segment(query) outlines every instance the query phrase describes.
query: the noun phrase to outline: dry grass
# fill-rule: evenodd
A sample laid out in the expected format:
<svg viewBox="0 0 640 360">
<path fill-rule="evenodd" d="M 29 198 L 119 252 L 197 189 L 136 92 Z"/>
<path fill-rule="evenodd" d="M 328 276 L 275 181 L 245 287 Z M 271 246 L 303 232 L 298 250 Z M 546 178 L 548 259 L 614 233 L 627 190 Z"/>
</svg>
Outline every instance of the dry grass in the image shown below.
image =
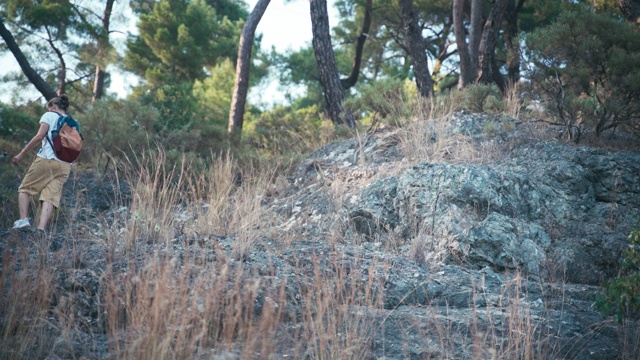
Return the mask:
<svg viewBox="0 0 640 360">
<path fill-rule="evenodd" d="M 430 162 L 469 163 L 485 163 L 495 158 L 499 150 L 495 144 L 488 142 L 477 143 L 465 135 L 451 132 L 451 120 L 453 113 L 459 110 L 459 98 L 457 94 L 453 93 L 436 98 L 416 103 L 415 108 L 412 112 L 413 116 L 411 119 L 405 119 L 399 132 L 401 152 L 409 159 L 415 162 L 425 161 Z"/>
<path fill-rule="evenodd" d="M 504 104 L 504 113 L 515 119 L 519 121 L 523 103 L 521 97 L 522 92 L 521 87 L 518 83 L 514 84 L 509 84 L 506 89 L 503 100 Z"/>
<path fill-rule="evenodd" d="M 296 276 L 289 280 L 246 272 L 242 266 L 221 252 L 216 252 L 216 262 L 210 263 L 203 255 L 169 256 L 164 252 L 146 254 L 146 260 L 139 264 L 131 259 L 124 270 L 112 263 L 101 278 L 100 302 L 102 323 L 108 339 L 110 357 L 118 359 L 145 359 L 210 358 L 217 355 L 232 354 L 237 358 L 248 359 L 260 358 L 359 359 L 372 358 L 372 345 L 376 339 L 384 338 L 384 324 L 397 310 L 388 310 L 383 320 L 374 314 L 382 310 L 383 294 L 380 279 L 386 276 L 387 267 L 382 264 L 363 264 L 357 257 L 347 262 L 338 254 L 300 258 L 300 263 L 295 266 Z M 521 302 L 521 277 L 517 273 L 506 286 L 499 302 L 479 312 L 473 304 L 463 318 L 467 318 L 466 330 L 460 328 L 449 314 L 443 314 L 436 308 L 426 307 L 427 318 L 421 317 L 422 336 L 433 341 L 435 358 L 450 358 L 460 353 L 459 340 L 474 344 L 468 351 L 468 358 L 523 359 L 546 359 L 539 342 L 538 323 L 532 322 L 527 305 Z M 41 358 L 60 353 L 61 348 L 72 342 L 73 330 L 80 328 L 81 319 L 75 315 L 77 310 L 71 299 L 53 304 L 53 278 L 55 274 L 43 261 L 35 278 L 30 272 L 16 272 L 11 275 L 31 274 L 20 278 L 20 283 L 9 282 L 12 291 L 3 295 L 1 358 Z M 287 292 L 287 281 L 292 282 L 298 290 L 295 294 Z M 506 314 L 506 320 L 496 322 L 493 314 Z M 7 272 L 3 270 L 2 285 L 7 285 Z M 484 295 L 480 285 L 473 299 Z M 17 260 L 5 259 L 2 264 L 16 264 Z"/>
<path fill-rule="evenodd" d="M 376 332 L 373 319 L 367 312 L 382 308 L 382 293 L 374 286 L 377 276 L 374 271 L 364 272 L 357 260 L 352 264 L 343 264 L 337 256 L 332 258 L 329 273 L 316 256 L 313 260 L 313 275 L 309 281 L 298 276 L 297 283 L 301 290 L 302 295 L 298 305 L 302 309 L 300 316 L 301 321 L 293 337 L 296 341 L 294 358 L 329 359 L 345 358 L 350 359 L 367 359 L 372 357 L 369 351 Z"/>
<path fill-rule="evenodd" d="M 175 257 L 157 252 L 141 265 L 131 260 L 126 272 L 109 271 L 104 278 L 103 304 L 111 351 L 117 358 L 136 359 L 195 358 L 225 351 L 240 354 L 242 358 L 267 357 L 288 344 L 275 340 L 276 329 L 284 322 L 282 311 L 289 307 L 290 295 L 284 292 L 286 282 L 265 284 L 254 274 L 248 274 L 223 252 L 217 250 L 215 263 L 209 265 L 203 257 Z M 182 206 L 178 193 L 183 184 L 202 200 L 190 202 L 186 209 L 196 214 L 181 224 L 181 232 L 197 234 L 222 234 L 233 237 L 231 255 L 240 260 L 249 253 L 257 238 L 269 229 L 269 221 L 259 203 L 274 176 L 254 169 L 239 172 L 230 156 L 214 159 L 210 170 L 205 176 L 197 177 L 187 174 L 176 177 L 175 173 L 158 170 L 152 173 L 143 170 L 137 180 L 130 215 L 125 232 L 111 232 L 111 244 L 133 241 L 166 242 L 177 233 L 158 231 L 154 238 L 140 236 L 141 225 L 148 229 L 147 222 L 154 217 L 174 216 Z M 301 308 L 298 325 L 287 326 L 298 330 L 288 333 L 292 354 L 317 358 L 335 358 L 338 354 L 353 353 L 356 358 L 363 358 L 368 343 L 360 333 L 368 329 L 350 310 L 352 305 L 366 306 L 376 299 L 371 294 L 373 274 L 365 285 L 347 278 L 345 267 L 335 261 L 335 278 L 327 279 L 316 262 L 310 284 L 306 277 L 295 280 L 304 291 L 297 299 L 295 306 Z M 152 217 L 142 219 L 135 216 L 142 211 L 154 212 Z M 134 249 L 128 255 L 134 259 L 142 250 Z M 162 201 L 162 206 L 151 207 L 152 202 Z M 263 303 L 259 310 L 253 305 Z M 188 172 L 188 167 L 183 167 L 182 172 Z M 166 221 L 175 228 L 176 223 Z"/>
<path fill-rule="evenodd" d="M 140 158 L 136 158 L 134 163 L 130 163 L 130 170 L 126 172 L 128 183 L 132 185 L 130 210 L 126 228 L 127 244 L 131 247 L 136 247 L 139 239 L 150 242 L 165 241 L 173 238 L 175 226 L 175 207 L 182 199 L 181 191 L 189 175 L 188 164 L 184 161 L 180 164 L 180 168 L 169 168 L 164 151 L 159 151 L 154 156 L 144 155 Z"/>
<path fill-rule="evenodd" d="M 109 272 L 105 280 L 104 304 L 107 333 L 112 340 L 110 346 L 112 353 L 119 359 L 158 359 L 195 358 L 224 350 L 236 351 L 241 343 L 240 350 L 247 358 L 256 352 L 269 353 L 269 344 L 273 343 L 280 310 L 268 304 L 262 307 L 260 317 L 256 316 L 255 304 L 261 287 L 260 281 L 244 274 L 243 270 L 223 260 L 208 268 L 202 266 L 203 259 L 194 258 L 182 259 L 155 254 L 141 269 L 131 269 L 125 273 Z M 271 297 L 279 298 L 277 293 Z"/>
<path fill-rule="evenodd" d="M 193 215 L 193 222 L 186 225 L 189 231 L 201 234 L 216 234 L 226 236 L 232 236 L 234 240 L 233 245 L 235 256 L 241 258 L 247 255 L 253 246 L 260 238 L 265 236 L 272 225 L 273 218 L 262 205 L 263 198 L 269 191 L 276 180 L 278 166 L 272 166 L 265 168 L 259 168 L 254 165 L 249 165 L 240 169 L 235 161 L 228 154 L 213 159 L 207 172 L 198 176 L 190 176 L 188 192 L 190 194 L 188 212 Z"/>
<path fill-rule="evenodd" d="M 289 236 L 271 222 L 274 217 L 262 204 L 265 195 L 273 189 L 278 178 L 276 168 L 240 167 L 229 155 L 213 158 L 206 172 L 196 171 L 186 160 L 171 168 L 161 151 L 156 158 L 141 157 L 132 160 L 124 176 L 131 185 L 131 204 L 99 222 L 101 230 L 93 240 L 106 244 L 105 271 L 100 275 L 99 294 L 93 294 L 99 303 L 100 331 L 107 336 L 110 359 L 181 359 L 210 358 L 227 353 L 242 359 L 260 358 L 363 359 L 372 358 L 372 342 L 383 337 L 384 324 L 398 309 L 383 310 L 384 283 L 386 264 L 364 264 L 357 259 L 347 261 L 335 250 L 338 242 L 354 242 L 353 238 L 342 238 L 348 225 L 338 219 L 326 233 L 333 250 L 327 254 L 298 259 L 289 276 L 277 276 L 276 264 L 269 264 L 258 273 L 244 265 L 255 246 L 265 237 L 285 239 Z M 36 252 L 12 237 L 3 252 L 0 280 L 0 359 L 44 358 L 74 341 L 74 332 L 89 331 L 77 314 L 78 301 L 54 286 L 56 277 L 70 262 L 52 259 L 46 242 L 35 244 Z M 417 326 L 434 347 L 434 358 L 451 358 L 460 353 L 460 341 L 471 345 L 462 352 L 471 359 L 540 359 L 553 357 L 550 349 L 545 348 L 540 323 L 532 319 L 529 305 L 522 300 L 523 278 L 516 273 L 505 286 L 499 300 L 480 310 L 473 304 L 462 314 L 467 321 L 463 330 L 438 308 L 425 305 L 427 315 Z M 399 143 L 406 156 L 415 161 L 483 162 L 491 158 L 492 148 L 480 148 L 463 136 L 449 136 L 450 116 L 458 109 L 456 97 L 450 96 L 415 104 L 413 119 L 399 119 Z M 414 260 L 439 267 L 451 251 L 453 239 L 437 237 L 433 232 L 424 230 L 415 232 L 409 251 Z M 172 254 L 168 249 L 173 245 L 185 247 L 181 235 L 220 235 L 230 242 L 232 251 L 226 252 L 220 245 L 205 243 L 199 251 Z M 628 330 L 626 352 L 637 350 L 638 332 Z M 515 116 L 520 107 L 514 97 L 506 106 Z M 384 239 L 378 238 L 394 247 L 399 240 L 391 234 Z M 474 293 L 474 299 L 487 296 L 481 284 Z M 334 181 L 333 190 L 344 193 L 346 186 Z M 71 246 L 66 255 L 82 258 Z M 289 239 L 277 245 L 289 246 L 295 239 Z M 392 110 L 398 114 L 406 114 L 405 108 Z M 373 316 L 377 312 L 386 312 L 383 318 Z M 336 200 L 333 211 L 342 208 Z"/>
<path fill-rule="evenodd" d="M 478 339 L 476 346 L 483 349 L 490 354 L 495 354 L 499 358 L 510 359 L 515 358 L 519 359 L 532 360 L 546 358 L 550 356 L 544 349 L 544 341 L 539 341 L 545 337 L 539 334 L 542 319 L 534 320 L 531 313 L 530 305 L 523 302 L 523 276 L 517 271 L 510 281 L 505 284 L 502 295 L 497 305 L 499 312 L 506 308 L 506 321 L 500 322 L 501 326 L 491 329 Z M 492 314 L 494 309 L 489 305 L 486 311 L 487 318 L 490 323 L 495 323 Z M 495 332 L 501 331 L 504 336 L 505 341 L 497 342 Z"/>
<path fill-rule="evenodd" d="M 10 359 L 21 358 L 35 351 L 35 354 L 41 354 L 54 344 L 46 337 L 46 329 L 48 325 L 48 314 L 53 304 L 53 279 L 55 275 L 51 264 L 47 262 L 46 257 L 47 249 L 42 246 L 37 246 L 37 254 L 34 256 L 30 254 L 29 244 L 22 244 L 21 239 L 17 236 L 10 239 L 9 247 L 15 247 L 15 252 L 4 251 L 2 262 L 2 271 L 0 275 L 0 288 L 3 296 L 0 300 L 0 337 L 1 342 L 0 351 L 0 359 Z"/>
</svg>

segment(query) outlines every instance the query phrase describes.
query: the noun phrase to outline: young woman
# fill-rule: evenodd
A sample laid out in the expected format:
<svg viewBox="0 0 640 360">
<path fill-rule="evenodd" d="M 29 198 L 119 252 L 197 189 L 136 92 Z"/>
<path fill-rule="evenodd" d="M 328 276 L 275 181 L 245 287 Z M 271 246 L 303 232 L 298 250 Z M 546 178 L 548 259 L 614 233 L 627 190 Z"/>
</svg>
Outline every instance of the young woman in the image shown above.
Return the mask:
<svg viewBox="0 0 640 360">
<path fill-rule="evenodd" d="M 54 151 L 50 142 L 52 129 L 54 131 L 60 115 L 66 115 L 69 105 L 69 99 L 67 95 L 61 95 L 50 100 L 47 105 L 48 111 L 41 117 L 39 130 L 20 153 L 13 157 L 12 163 L 17 166 L 29 151 L 41 143 L 41 148 L 29 169 L 18 190 L 18 195 L 20 219 L 15 222 L 13 228 L 19 228 L 31 226 L 28 215 L 30 196 L 40 193 L 40 199 L 42 207 L 38 228 L 44 230 L 52 216 L 54 208 L 59 207 L 63 186 L 70 174 L 71 164 L 57 159 Z"/>
</svg>

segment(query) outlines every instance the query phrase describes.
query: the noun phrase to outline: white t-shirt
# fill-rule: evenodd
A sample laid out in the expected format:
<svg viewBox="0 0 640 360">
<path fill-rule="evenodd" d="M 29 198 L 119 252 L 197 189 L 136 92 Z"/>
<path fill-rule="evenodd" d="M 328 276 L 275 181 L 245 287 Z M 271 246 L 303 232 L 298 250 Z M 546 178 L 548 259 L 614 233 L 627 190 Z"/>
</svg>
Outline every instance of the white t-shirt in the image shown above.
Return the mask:
<svg viewBox="0 0 640 360">
<path fill-rule="evenodd" d="M 52 132 L 57 125 L 57 121 L 59 118 L 61 116 L 54 112 L 46 112 L 40 119 L 39 123 L 43 123 L 48 124 L 49 128 L 45 138 L 43 138 L 42 142 L 42 146 L 37 155 L 39 157 L 46 159 L 54 159 L 60 161 L 55 155 L 54 150 L 49 142 L 52 138 Z"/>
</svg>

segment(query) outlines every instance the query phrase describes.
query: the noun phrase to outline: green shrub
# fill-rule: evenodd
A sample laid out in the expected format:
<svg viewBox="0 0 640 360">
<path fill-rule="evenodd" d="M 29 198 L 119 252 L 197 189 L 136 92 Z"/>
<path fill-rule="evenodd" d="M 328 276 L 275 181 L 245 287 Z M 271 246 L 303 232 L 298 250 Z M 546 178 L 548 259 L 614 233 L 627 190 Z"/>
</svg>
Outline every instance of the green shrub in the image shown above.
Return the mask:
<svg viewBox="0 0 640 360">
<path fill-rule="evenodd" d="M 494 112 L 499 112 L 503 107 L 501 100 L 502 97 L 500 91 L 496 85 L 480 84 L 473 84 L 466 87 L 462 92 L 461 107 L 475 113 L 483 112 L 487 109 L 491 109 Z"/>
<path fill-rule="evenodd" d="M 604 290 L 602 294 L 598 294 L 596 305 L 604 313 L 613 315 L 616 321 L 620 323 L 626 320 L 636 320 L 640 319 L 640 228 L 632 231 L 629 237 L 629 246 L 624 252 L 619 276 L 609 280 L 604 284 Z"/>
<path fill-rule="evenodd" d="M 28 142 L 36 133 L 39 126 L 38 119 L 25 113 L 25 112 L 15 109 L 0 103 L 0 138 L 10 138 L 15 141 L 22 142 Z"/>
<path fill-rule="evenodd" d="M 18 199 L 18 193 L 17 191 L 23 176 L 26 170 L 17 168 L 9 162 L 8 159 L 0 159 L 0 197 L 2 200 L 0 203 L 0 228 L 10 228 L 19 215 L 17 199 Z M 27 163 L 26 159 L 24 162 Z"/>
<path fill-rule="evenodd" d="M 359 96 L 353 98 L 347 99 L 344 103 L 345 108 L 356 114 L 373 122 L 380 120 L 389 123 L 396 123 L 404 121 L 409 117 L 411 112 L 409 104 L 412 99 L 412 89 L 408 88 L 404 82 L 396 79 L 390 78 L 366 84 L 359 88 Z M 418 91 L 415 91 L 416 96 Z"/>
<path fill-rule="evenodd" d="M 617 128 L 640 134 L 640 37 L 637 32 L 637 28 L 621 19 L 607 14 L 595 13 L 578 6 L 576 10 L 565 12 L 551 25 L 537 30 L 526 36 L 526 57 L 529 61 L 523 62 L 526 77 L 532 93 L 539 94 L 541 102 L 547 105 L 547 112 L 561 124 L 566 127 L 571 138 L 577 142 L 583 129 L 593 131 L 597 136 L 601 135 L 604 131 Z"/>
<path fill-rule="evenodd" d="M 127 100 L 101 101 L 96 103 L 79 119 L 85 139 L 83 153 L 83 159 L 88 159 L 95 169 L 103 169 L 113 164 L 113 162 L 145 151 L 150 148 L 154 147 L 157 139 L 156 127 L 159 115 L 155 109 L 135 101 Z"/>
<path fill-rule="evenodd" d="M 320 146 L 335 138 L 335 130 L 331 122 L 322 119 L 317 106 L 313 106 L 297 110 L 283 107 L 275 107 L 271 111 L 267 111 L 255 118 L 248 120 L 243 129 L 243 144 L 258 152 L 268 156 L 293 154 L 300 155 L 307 153 L 316 149 Z"/>
</svg>

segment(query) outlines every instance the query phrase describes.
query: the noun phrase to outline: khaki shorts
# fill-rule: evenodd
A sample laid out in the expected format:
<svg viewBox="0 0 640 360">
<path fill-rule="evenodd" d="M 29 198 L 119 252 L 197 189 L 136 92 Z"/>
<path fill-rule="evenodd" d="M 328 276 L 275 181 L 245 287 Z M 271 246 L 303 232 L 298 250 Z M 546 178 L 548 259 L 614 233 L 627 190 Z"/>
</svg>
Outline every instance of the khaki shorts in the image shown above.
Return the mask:
<svg viewBox="0 0 640 360">
<path fill-rule="evenodd" d="M 33 196 L 41 192 L 40 201 L 45 201 L 51 203 L 58 209 L 62 192 L 62 188 L 70 173 L 71 168 L 70 164 L 51 159 L 47 159 L 36 157 L 29 169 L 18 190 L 19 193 L 26 193 Z"/>
</svg>

